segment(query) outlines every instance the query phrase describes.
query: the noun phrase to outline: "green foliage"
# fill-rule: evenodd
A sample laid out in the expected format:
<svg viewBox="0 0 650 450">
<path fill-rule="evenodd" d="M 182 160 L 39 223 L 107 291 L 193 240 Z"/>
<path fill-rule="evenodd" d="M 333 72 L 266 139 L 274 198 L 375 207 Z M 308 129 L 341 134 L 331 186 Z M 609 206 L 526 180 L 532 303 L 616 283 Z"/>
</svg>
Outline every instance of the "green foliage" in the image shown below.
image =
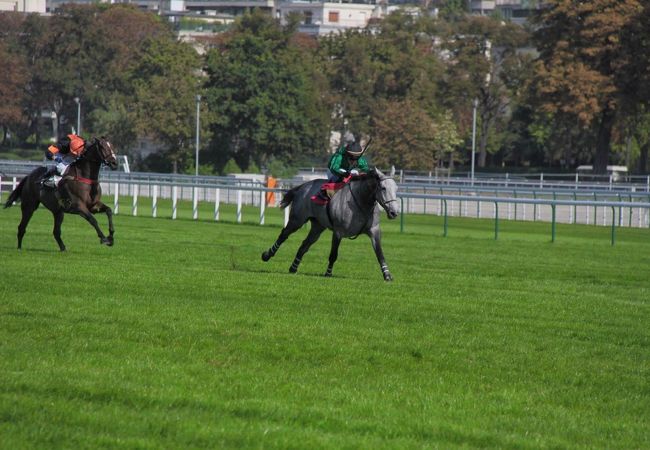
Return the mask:
<svg viewBox="0 0 650 450">
<path fill-rule="evenodd" d="M 503 222 L 501 241 L 491 239 L 491 221 L 452 219 L 449 238 L 441 238 L 442 218 L 408 215 L 406 233 L 400 235 L 397 221 L 383 223 L 383 249 L 396 282 L 385 284 L 367 237 L 343 241 L 332 279 L 323 278 L 330 246 L 326 233 L 307 253 L 296 276 L 286 272 L 308 230 L 297 231 L 268 264 L 261 261 L 260 252 L 275 241 L 285 211 L 267 208 L 273 226 L 236 225 L 234 205 L 223 209 L 220 224 L 212 220 L 214 205 L 206 205 L 201 221 L 191 221 L 191 201 L 178 204 L 186 219 L 132 217 L 129 208 L 115 216 L 116 246 L 99 246 L 94 230 L 80 217 L 68 216 L 62 227 L 69 251 L 59 255 L 51 235 L 52 219 L 47 211 L 37 211 L 28 229 L 22 253 L 13 248 L 20 208 L 5 209 L 0 216 L 3 256 L 0 260 L 0 407 L 2 447 L 13 448 L 125 447 L 170 448 L 288 448 L 646 448 L 650 437 L 650 405 L 646 396 L 650 369 L 647 350 L 650 343 L 650 282 L 646 274 L 650 242 L 647 229 L 621 229 L 617 246 L 609 245 L 606 227 L 560 225 L 556 244 L 549 244 L 549 224 Z M 83 267 L 93 280 L 61 281 L 61 267 Z M 245 209 L 244 216 L 259 217 L 259 207 Z"/>
<path fill-rule="evenodd" d="M 300 49 L 291 45 L 288 33 L 262 12 L 255 11 L 240 18 L 222 46 L 209 52 L 207 59 L 208 79 L 206 93 L 207 101 L 215 119 L 212 125 L 215 140 L 228 146 L 227 152 L 233 156 L 242 167 L 247 167 L 251 162 L 275 155 L 290 159 L 323 148 L 324 139 L 327 135 L 324 120 L 326 112 L 319 109 L 318 95 L 310 75 L 315 69 L 309 65 L 310 58 Z"/>
<path fill-rule="evenodd" d="M 232 173 L 242 173 L 242 169 L 238 166 L 234 159 L 229 159 L 225 165 L 222 170 L 222 174 L 225 175 Z"/>
</svg>

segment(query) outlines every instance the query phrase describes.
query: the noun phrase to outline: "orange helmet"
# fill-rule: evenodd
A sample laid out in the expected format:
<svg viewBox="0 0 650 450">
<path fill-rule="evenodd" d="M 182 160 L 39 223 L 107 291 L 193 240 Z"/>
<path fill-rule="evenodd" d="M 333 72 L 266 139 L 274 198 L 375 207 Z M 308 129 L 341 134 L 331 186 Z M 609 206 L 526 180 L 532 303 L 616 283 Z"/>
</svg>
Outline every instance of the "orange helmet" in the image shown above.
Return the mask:
<svg viewBox="0 0 650 450">
<path fill-rule="evenodd" d="M 84 147 L 84 140 L 80 137 L 76 135 L 72 134 L 68 135 L 70 139 L 70 150 L 73 154 L 78 155 L 81 153 Z"/>
</svg>

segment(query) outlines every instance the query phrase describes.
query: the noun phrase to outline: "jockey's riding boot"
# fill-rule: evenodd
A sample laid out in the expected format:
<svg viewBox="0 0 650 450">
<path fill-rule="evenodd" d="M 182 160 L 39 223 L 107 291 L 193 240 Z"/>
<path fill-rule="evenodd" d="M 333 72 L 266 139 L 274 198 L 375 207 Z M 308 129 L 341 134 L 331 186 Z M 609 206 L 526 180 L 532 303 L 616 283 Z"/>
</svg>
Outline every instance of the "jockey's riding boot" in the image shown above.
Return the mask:
<svg viewBox="0 0 650 450">
<path fill-rule="evenodd" d="M 326 192 L 322 190 L 319 190 L 318 194 L 312 196 L 311 199 L 313 202 L 319 205 L 326 205 L 329 201 L 330 200 Z"/>
<path fill-rule="evenodd" d="M 54 176 L 56 175 L 56 168 L 51 168 L 42 176 L 41 181 L 41 185 L 46 188 L 55 189 L 57 181 Z"/>
</svg>

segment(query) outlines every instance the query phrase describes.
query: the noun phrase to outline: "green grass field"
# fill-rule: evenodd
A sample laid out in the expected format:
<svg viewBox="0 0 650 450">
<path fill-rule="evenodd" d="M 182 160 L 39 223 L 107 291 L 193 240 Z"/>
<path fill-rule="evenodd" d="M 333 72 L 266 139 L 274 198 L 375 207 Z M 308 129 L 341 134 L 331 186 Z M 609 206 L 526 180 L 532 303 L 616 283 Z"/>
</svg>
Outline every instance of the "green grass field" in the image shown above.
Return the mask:
<svg viewBox="0 0 650 450">
<path fill-rule="evenodd" d="M 100 246 L 93 230 L 78 216 L 66 216 L 62 233 L 69 251 L 61 254 L 51 236 L 51 214 L 39 210 L 29 227 L 22 252 L 15 249 L 19 207 L 0 212 L 0 448 L 479 448 L 650 448 L 650 230 L 619 229 L 614 247 L 607 227 L 559 226 L 556 243 L 550 243 L 550 224 L 502 221 L 499 240 L 495 241 L 492 221 L 451 219 L 448 238 L 442 237 L 442 219 L 408 215 L 404 234 L 399 233 L 399 221 L 384 221 L 384 252 L 396 281 L 384 283 L 367 237 L 343 241 L 332 279 L 320 277 L 326 268 L 330 242 L 326 233 L 305 257 L 297 275 L 287 273 L 295 253 L 306 232 L 306 227 L 291 237 L 270 262 L 261 262 L 260 255 L 279 234 L 280 213 L 270 210 L 266 226 L 210 221 L 211 211 L 207 204 L 199 221 L 189 220 L 189 205 L 184 205 L 179 220 L 132 217 L 123 203 L 116 219 L 116 246 Z M 258 211 L 245 210 L 245 221 L 257 221 Z M 233 221 L 235 212 L 225 207 L 221 218 Z"/>
</svg>

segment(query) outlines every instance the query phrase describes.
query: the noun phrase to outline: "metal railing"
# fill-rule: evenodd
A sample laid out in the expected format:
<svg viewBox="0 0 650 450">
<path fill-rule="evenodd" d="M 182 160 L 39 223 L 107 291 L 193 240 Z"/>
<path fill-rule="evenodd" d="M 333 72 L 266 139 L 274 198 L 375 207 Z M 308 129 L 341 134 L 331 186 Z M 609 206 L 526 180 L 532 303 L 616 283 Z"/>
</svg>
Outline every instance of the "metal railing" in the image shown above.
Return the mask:
<svg viewBox="0 0 650 450">
<path fill-rule="evenodd" d="M 615 227 L 626 227 L 650 228 L 650 199 L 647 194 L 627 195 L 628 201 L 624 201 L 619 193 L 617 200 L 590 200 L 547 198 L 523 198 L 515 196 L 468 195 L 398 192 L 403 212 L 400 221 L 400 230 L 404 230 L 405 214 L 436 214 L 444 217 L 444 235 L 447 235 L 448 220 L 450 216 L 485 218 L 486 204 L 493 206 L 486 216 L 495 220 L 495 238 L 498 238 L 499 222 L 504 216 L 511 220 L 536 220 L 550 222 L 552 227 L 552 241 L 555 242 L 556 226 L 559 222 L 580 223 L 579 216 L 586 219 L 581 223 L 597 225 L 598 211 L 602 212 L 602 224 L 612 227 L 612 245 L 615 240 Z M 151 202 L 151 217 L 157 217 L 159 213 L 159 199 L 171 199 L 171 219 L 177 219 L 179 201 L 192 201 L 192 219 L 197 220 L 199 216 L 199 203 L 214 202 L 213 220 L 220 220 L 222 204 L 236 204 L 236 222 L 243 222 L 243 205 L 259 207 L 259 224 L 264 225 L 267 207 L 277 205 L 280 195 L 286 189 L 280 188 L 271 189 L 249 183 L 210 183 L 206 180 L 197 184 L 189 175 L 186 182 L 145 179 L 104 179 L 103 174 L 101 183 L 105 203 L 109 204 L 112 196 L 114 213 L 118 215 L 127 197 L 131 197 L 131 214 L 137 217 L 142 198 L 148 198 Z M 15 188 L 19 177 L 0 178 L 0 202 L 5 192 Z M 533 206 L 533 215 L 527 215 L 526 205 Z M 284 225 L 288 220 L 289 208 L 284 210 Z M 277 194 L 269 206 L 269 193 Z M 508 195 L 509 190 L 497 191 Z M 435 208 L 427 208 L 433 201 Z"/>
</svg>

